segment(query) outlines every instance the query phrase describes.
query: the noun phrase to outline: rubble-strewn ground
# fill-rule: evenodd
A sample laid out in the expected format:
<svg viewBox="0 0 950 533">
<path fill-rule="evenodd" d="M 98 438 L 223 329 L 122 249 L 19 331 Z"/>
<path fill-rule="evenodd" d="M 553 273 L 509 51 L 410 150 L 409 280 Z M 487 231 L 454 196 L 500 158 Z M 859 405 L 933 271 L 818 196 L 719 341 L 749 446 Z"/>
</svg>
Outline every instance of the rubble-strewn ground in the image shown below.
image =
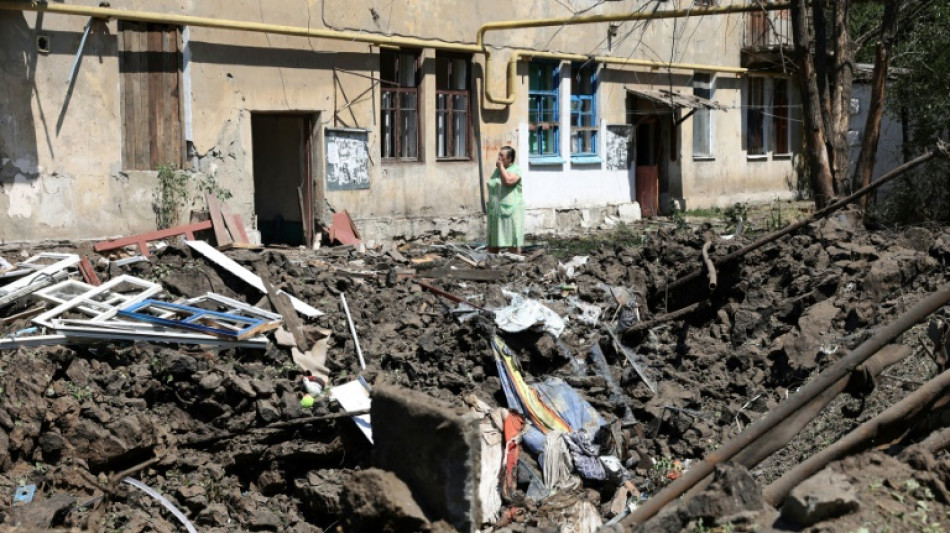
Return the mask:
<svg viewBox="0 0 950 533">
<path fill-rule="evenodd" d="M 526 262 L 494 255 L 482 269 L 501 272 L 499 281 L 429 280 L 432 284 L 486 308 L 506 305 L 502 289 L 524 292 L 569 319 L 562 341 L 581 359 L 599 341 L 638 423 L 621 428 L 622 409 L 611 399 L 605 380 L 592 371 L 581 376 L 549 337 L 532 333 L 503 336 L 517 353 L 528 382 L 555 375 L 564 378 L 611 423 L 611 449 L 631 471 L 633 485 L 648 497 L 664 486 L 677 465 L 704 457 L 924 296 L 948 283 L 950 228 L 867 229 L 840 214 L 761 249 L 719 272 L 719 287 L 699 309 L 687 316 L 626 337 L 659 385 L 654 395 L 610 343 L 605 328 L 632 309 L 619 309 L 609 288 L 623 288 L 635 296 L 641 321 L 709 297 L 705 279 L 668 293 L 656 289 L 700 267 L 700 250 L 707 237 L 714 240 L 713 256 L 722 256 L 752 241 L 749 235 L 729 241 L 716 239 L 719 225 L 645 224 L 604 231 L 588 238 L 559 240 L 525 254 Z M 348 417 L 275 429 L 265 425 L 341 410 L 324 396 L 310 409 L 301 408 L 300 373 L 287 350 L 272 344 L 265 350 L 116 344 L 25 348 L 0 353 L 0 494 L 5 494 L 1 523 L 43 528 L 98 528 L 102 531 L 179 531 L 182 526 L 152 498 L 124 484 L 107 487 L 111 475 L 155 457 L 157 461 L 132 475 L 165 495 L 191 518 L 200 531 L 351 531 L 367 506 L 364 486 L 397 486 L 369 475 L 371 445 Z M 381 251 L 361 254 L 350 248 L 231 250 L 228 255 L 251 270 L 263 258 L 274 284 L 327 313 L 306 327 L 313 341 L 317 326 L 332 330 L 327 361 L 333 384 L 346 383 L 361 373 L 339 296 L 344 291 L 368 366 L 361 374 L 370 384 L 399 384 L 458 406 L 469 392 L 493 406 L 506 406 L 488 340 L 491 323 L 479 317 L 460 323 L 445 311 L 454 306 L 398 273 L 410 268 L 473 268 L 454 257 L 454 250 L 436 241 L 407 243 L 399 247 L 404 263 Z M 950 505 L 939 490 L 950 478 L 950 458 L 944 453 L 910 465 L 880 452 L 868 452 L 835 465 L 859 492 L 860 509 L 836 521 L 819 523 L 813 531 L 947 530 Z M 786 448 L 750 471 L 760 487 L 892 404 L 939 372 L 922 324 L 900 338 L 915 354 L 885 372 L 866 399 L 839 398 Z M 259 293 L 183 246 L 172 245 L 144 264 L 98 266 L 101 279 L 126 273 L 161 282 L 171 297 L 193 296 L 210 291 L 266 306 Z M 558 527 L 560 510 L 578 498 L 590 500 L 606 519 L 615 486 L 591 484 L 537 503 L 516 499 L 525 510 L 509 526 L 513 531 Z M 681 527 L 696 531 L 764 530 L 774 525 L 777 514 L 762 512 L 727 524 L 689 518 Z M 558 274 L 558 264 L 577 252 L 590 255 L 573 280 Z M 35 482 L 37 498 L 29 505 L 9 506 L 16 486 Z M 577 301 L 601 308 L 599 326 L 579 321 Z M 88 243 L 43 247 L 44 251 L 79 251 L 94 258 Z M 7 246 L 0 253 L 12 262 L 39 249 Z M 402 527 L 447 530 L 446 523 L 430 526 L 407 515 Z M 27 319 L 1 325 L 3 335 L 31 326 Z M 21 301 L 1 314 L 6 317 L 30 305 Z M 115 491 L 103 501 L 90 501 L 105 489 Z M 412 264 L 428 254 L 433 261 Z"/>
</svg>

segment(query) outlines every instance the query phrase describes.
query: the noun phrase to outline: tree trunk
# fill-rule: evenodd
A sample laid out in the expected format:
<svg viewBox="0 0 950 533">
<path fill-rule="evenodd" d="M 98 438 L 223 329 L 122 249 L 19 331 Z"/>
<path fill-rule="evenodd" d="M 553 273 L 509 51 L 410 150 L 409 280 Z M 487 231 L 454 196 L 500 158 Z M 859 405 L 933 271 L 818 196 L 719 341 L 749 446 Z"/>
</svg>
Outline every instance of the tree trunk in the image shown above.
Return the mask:
<svg viewBox="0 0 950 533">
<path fill-rule="evenodd" d="M 832 169 L 836 194 L 841 195 L 849 194 L 850 148 L 848 144 L 848 134 L 850 127 L 850 104 L 852 92 L 853 68 L 853 49 L 848 26 L 848 20 L 850 8 L 850 0 L 838 0 L 834 5 L 834 68 L 829 74 L 830 78 L 829 82 L 832 88 L 831 111 L 832 126 L 828 131 L 828 137 L 833 147 L 832 160 Z"/>
<path fill-rule="evenodd" d="M 811 50 L 812 38 L 808 25 L 808 0 L 795 0 L 791 7 L 792 26 L 795 56 L 798 67 L 798 79 L 802 96 L 802 104 L 803 132 L 810 179 L 816 207 L 820 209 L 829 203 L 834 197 L 833 180 L 824 132 L 825 126 L 823 108 L 819 90 L 819 77 L 816 72 L 813 54 Z M 816 49 L 819 55 L 824 55 L 824 50 Z"/>
<path fill-rule="evenodd" d="M 898 27 L 898 12 L 899 4 L 897 0 L 887 0 L 885 5 L 883 33 L 876 49 L 875 60 L 871 86 L 871 96 L 862 144 L 853 179 L 854 186 L 858 187 L 870 184 L 875 161 L 885 103 L 886 84 L 891 48 Z M 865 196 L 861 200 L 861 207 L 865 209 L 867 201 Z"/>
</svg>

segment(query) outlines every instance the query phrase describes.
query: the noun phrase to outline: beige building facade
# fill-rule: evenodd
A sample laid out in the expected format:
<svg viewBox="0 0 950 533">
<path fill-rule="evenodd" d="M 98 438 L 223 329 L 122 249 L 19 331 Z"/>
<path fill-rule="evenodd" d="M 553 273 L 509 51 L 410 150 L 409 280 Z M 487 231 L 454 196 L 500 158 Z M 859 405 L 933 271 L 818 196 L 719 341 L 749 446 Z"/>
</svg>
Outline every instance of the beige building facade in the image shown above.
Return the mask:
<svg viewBox="0 0 950 533">
<path fill-rule="evenodd" d="M 101 10 L 94 1 L 72 1 L 39 11 L 28 2 L 0 1 L 0 242 L 95 238 L 155 230 L 159 164 L 183 168 L 189 175 L 185 221 L 190 207 L 203 208 L 202 190 L 228 191 L 227 204 L 263 242 L 301 244 L 313 236 L 335 211 L 346 210 L 368 240 L 436 233 L 460 239 L 484 238 L 485 185 L 500 146 L 515 146 L 524 177 L 529 234 L 568 232 L 599 224 L 607 215 L 628 219 L 665 212 L 672 206 L 691 208 L 791 197 L 796 192 L 800 134 L 796 84 L 768 59 L 784 44 L 757 40 L 755 16 L 781 22 L 784 11 L 696 15 L 706 4 L 690 0 L 521 2 L 479 1 L 309 1 L 273 3 L 130 0 Z M 548 20 L 544 26 L 479 30 L 491 22 Z M 668 11 L 694 15 L 672 18 L 644 18 Z M 574 24 L 585 16 L 615 19 Z M 741 7 L 745 3 L 722 1 L 718 8 Z"/>
</svg>

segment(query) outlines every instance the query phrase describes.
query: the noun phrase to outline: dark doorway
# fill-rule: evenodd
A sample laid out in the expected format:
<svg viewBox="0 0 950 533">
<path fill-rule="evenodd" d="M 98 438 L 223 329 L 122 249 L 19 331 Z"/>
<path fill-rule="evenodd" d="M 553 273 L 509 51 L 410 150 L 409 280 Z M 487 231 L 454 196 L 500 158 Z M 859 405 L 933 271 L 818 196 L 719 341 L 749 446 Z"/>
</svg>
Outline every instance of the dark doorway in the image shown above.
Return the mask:
<svg viewBox="0 0 950 533">
<path fill-rule="evenodd" d="M 263 244 L 312 245 L 313 215 L 312 143 L 314 119 L 312 115 L 253 113 L 252 118 L 252 130 L 255 215 Z"/>
</svg>

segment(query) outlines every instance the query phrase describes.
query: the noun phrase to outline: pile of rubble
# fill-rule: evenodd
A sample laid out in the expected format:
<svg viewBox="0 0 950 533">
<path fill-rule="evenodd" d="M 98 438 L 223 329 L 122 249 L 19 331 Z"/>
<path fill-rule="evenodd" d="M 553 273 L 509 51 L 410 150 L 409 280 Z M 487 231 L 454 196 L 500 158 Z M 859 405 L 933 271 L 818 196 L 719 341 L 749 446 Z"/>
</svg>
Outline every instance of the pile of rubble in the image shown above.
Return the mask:
<svg viewBox="0 0 950 533">
<path fill-rule="evenodd" d="M 868 231 L 844 215 L 817 222 L 728 263 L 717 262 L 752 242 L 748 236 L 719 237 L 708 228 L 632 228 L 635 239 L 606 239 L 587 256 L 562 256 L 541 245 L 522 254 L 488 254 L 478 247 L 442 242 L 376 246 L 357 243 L 312 251 L 228 246 L 222 251 L 201 239 L 204 225 L 182 245 L 153 246 L 138 238 L 97 254 L 87 244 L 0 249 L 0 493 L 11 495 L 1 523 L 44 529 L 258 531 L 493 531 L 626 529 L 664 491 L 707 465 L 717 471 L 678 505 L 669 505 L 642 530 L 827 525 L 857 523 L 880 511 L 862 503 L 876 482 L 878 498 L 920 493 L 923 524 L 946 518 L 950 465 L 935 446 L 898 451 L 934 431 L 917 423 L 873 443 L 896 446 L 883 454 L 858 445 L 810 481 L 776 489 L 795 462 L 814 454 L 907 395 L 910 381 L 924 382 L 947 365 L 946 308 L 887 345 L 886 364 L 868 371 L 863 388 L 851 383 L 850 418 L 833 411 L 819 436 L 804 428 L 817 412 L 789 417 L 787 436 L 725 461 L 708 460 L 824 374 L 949 280 L 950 230 Z M 907 420 L 939 424 L 943 396 L 939 393 Z M 895 372 L 910 366 L 919 372 L 896 379 Z M 697 270 L 706 274 L 676 283 Z"/>
</svg>

